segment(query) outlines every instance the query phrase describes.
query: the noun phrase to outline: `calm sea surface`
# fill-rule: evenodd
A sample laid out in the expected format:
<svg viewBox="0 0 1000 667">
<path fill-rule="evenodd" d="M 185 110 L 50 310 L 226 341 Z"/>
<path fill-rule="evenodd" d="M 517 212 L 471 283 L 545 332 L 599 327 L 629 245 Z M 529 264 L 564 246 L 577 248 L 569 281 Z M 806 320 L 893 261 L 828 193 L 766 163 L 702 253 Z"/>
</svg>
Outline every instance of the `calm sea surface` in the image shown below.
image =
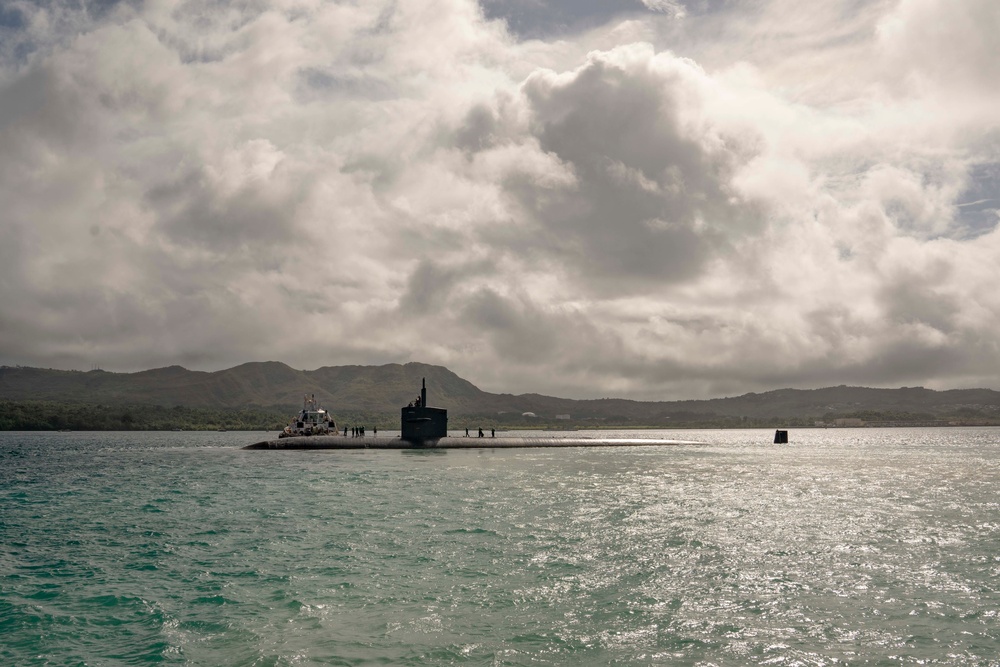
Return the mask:
<svg viewBox="0 0 1000 667">
<path fill-rule="evenodd" d="M 790 445 L 770 445 L 774 431 L 641 431 L 636 435 L 696 440 L 707 444 L 674 447 L 421 451 L 240 451 L 269 433 L 0 433 L 0 665 L 833 665 L 1000 665 L 1000 428 L 792 430 Z"/>
</svg>

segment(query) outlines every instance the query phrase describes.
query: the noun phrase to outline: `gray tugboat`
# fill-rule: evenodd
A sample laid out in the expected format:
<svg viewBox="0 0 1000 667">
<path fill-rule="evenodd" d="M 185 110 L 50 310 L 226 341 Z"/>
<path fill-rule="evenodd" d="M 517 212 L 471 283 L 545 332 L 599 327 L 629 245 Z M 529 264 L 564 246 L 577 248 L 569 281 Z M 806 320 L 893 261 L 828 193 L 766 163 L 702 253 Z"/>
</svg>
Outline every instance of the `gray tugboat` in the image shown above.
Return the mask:
<svg viewBox="0 0 1000 667">
<path fill-rule="evenodd" d="M 699 444 L 695 442 L 647 438 L 604 438 L 599 436 L 559 437 L 546 436 L 538 437 L 493 437 L 492 432 L 488 438 L 480 428 L 477 437 L 457 437 L 448 435 L 447 409 L 428 406 L 426 380 L 423 379 L 419 396 L 411 403 L 401 409 L 400 437 L 371 436 L 347 437 L 336 435 L 318 435 L 270 440 L 256 443 L 242 448 L 250 450 L 267 449 L 271 450 L 330 449 L 466 449 L 499 448 L 662 446 L 670 445 Z"/>
<path fill-rule="evenodd" d="M 336 425 L 327 411 L 320 406 L 313 395 L 303 396 L 303 407 L 299 414 L 292 418 L 289 423 L 278 436 L 280 438 L 323 435 L 329 435 L 331 431 L 336 432 Z"/>
</svg>

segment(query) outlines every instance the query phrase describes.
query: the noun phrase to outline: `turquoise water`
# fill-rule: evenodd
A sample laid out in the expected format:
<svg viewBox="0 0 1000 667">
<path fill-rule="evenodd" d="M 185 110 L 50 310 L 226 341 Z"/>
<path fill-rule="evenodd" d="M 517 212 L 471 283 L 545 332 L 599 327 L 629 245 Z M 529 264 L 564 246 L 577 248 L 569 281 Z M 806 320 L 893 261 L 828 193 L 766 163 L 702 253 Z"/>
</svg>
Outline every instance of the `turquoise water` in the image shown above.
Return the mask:
<svg viewBox="0 0 1000 667">
<path fill-rule="evenodd" d="M 706 445 L 657 448 L 445 451 L 240 451 L 238 447 L 264 438 L 261 433 L 0 433 L 0 665 L 667 665 L 1000 665 L 1000 429 L 843 429 L 791 431 L 791 445 L 772 446 L 773 431 L 638 431 L 638 435 L 699 440 Z"/>
</svg>

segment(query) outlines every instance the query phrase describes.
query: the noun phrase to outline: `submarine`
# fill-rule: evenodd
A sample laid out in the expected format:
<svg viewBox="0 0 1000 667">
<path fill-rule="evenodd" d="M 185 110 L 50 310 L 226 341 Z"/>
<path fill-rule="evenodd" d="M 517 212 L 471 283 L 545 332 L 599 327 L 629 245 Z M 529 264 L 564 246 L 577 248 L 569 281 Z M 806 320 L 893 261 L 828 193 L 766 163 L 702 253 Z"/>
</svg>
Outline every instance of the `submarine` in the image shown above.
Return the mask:
<svg viewBox="0 0 1000 667">
<path fill-rule="evenodd" d="M 448 418 L 446 409 L 427 405 L 426 379 L 423 377 L 419 396 L 415 401 L 401 409 L 400 437 L 329 435 L 305 435 L 272 439 L 245 446 L 244 450 L 334 450 L 363 449 L 489 449 L 512 448 L 587 447 L 641 447 L 702 444 L 694 441 L 641 438 L 628 438 L 531 436 L 517 437 L 487 435 L 480 429 L 477 436 L 456 437 L 447 435 Z"/>
</svg>

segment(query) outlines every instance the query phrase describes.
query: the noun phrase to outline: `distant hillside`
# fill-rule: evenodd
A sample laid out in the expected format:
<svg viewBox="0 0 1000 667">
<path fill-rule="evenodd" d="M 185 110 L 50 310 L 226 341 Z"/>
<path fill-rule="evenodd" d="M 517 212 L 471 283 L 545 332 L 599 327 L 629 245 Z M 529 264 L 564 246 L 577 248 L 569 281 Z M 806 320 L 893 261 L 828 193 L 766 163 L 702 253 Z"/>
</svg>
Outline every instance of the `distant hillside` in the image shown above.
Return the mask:
<svg viewBox="0 0 1000 667">
<path fill-rule="evenodd" d="M 730 398 L 663 402 L 645 402 L 620 399 L 574 400 L 531 394 L 516 395 L 487 393 L 443 367 L 417 363 L 401 365 L 325 367 L 310 371 L 293 369 L 280 362 L 256 362 L 213 373 L 192 371 L 176 366 L 132 373 L 66 371 L 23 367 L 0 367 L 0 400 L 19 401 L 33 400 L 112 405 L 152 405 L 194 408 L 276 408 L 290 412 L 300 407 L 303 394 L 315 394 L 322 404 L 335 411 L 393 414 L 418 394 L 421 378 L 426 378 L 431 404 L 448 408 L 452 416 L 473 415 L 489 416 L 502 421 L 535 412 L 540 422 L 583 425 L 620 424 L 655 425 L 705 424 L 715 420 L 748 420 L 752 423 L 778 419 L 816 420 L 852 417 L 875 421 L 921 421 L 949 419 L 975 423 L 1000 423 L 1000 392 L 986 389 L 935 391 L 922 388 L 878 389 L 841 386 L 814 390 L 785 389 Z"/>
<path fill-rule="evenodd" d="M 437 401 L 459 411 L 464 407 L 475 408 L 486 394 L 445 368 L 416 363 L 403 365 L 326 367 L 311 371 L 300 371 L 278 362 L 255 362 L 216 372 L 191 371 L 175 366 L 132 373 L 114 373 L 98 370 L 84 372 L 18 367 L 0 367 L 0 400 L 43 400 L 113 404 L 148 404 L 168 406 L 241 408 L 248 407 L 280 407 L 291 410 L 301 407 L 303 394 L 315 394 L 322 404 L 346 409 L 373 411 L 394 410 L 412 400 L 419 392 L 422 378 L 426 377 L 428 389 Z"/>
</svg>

